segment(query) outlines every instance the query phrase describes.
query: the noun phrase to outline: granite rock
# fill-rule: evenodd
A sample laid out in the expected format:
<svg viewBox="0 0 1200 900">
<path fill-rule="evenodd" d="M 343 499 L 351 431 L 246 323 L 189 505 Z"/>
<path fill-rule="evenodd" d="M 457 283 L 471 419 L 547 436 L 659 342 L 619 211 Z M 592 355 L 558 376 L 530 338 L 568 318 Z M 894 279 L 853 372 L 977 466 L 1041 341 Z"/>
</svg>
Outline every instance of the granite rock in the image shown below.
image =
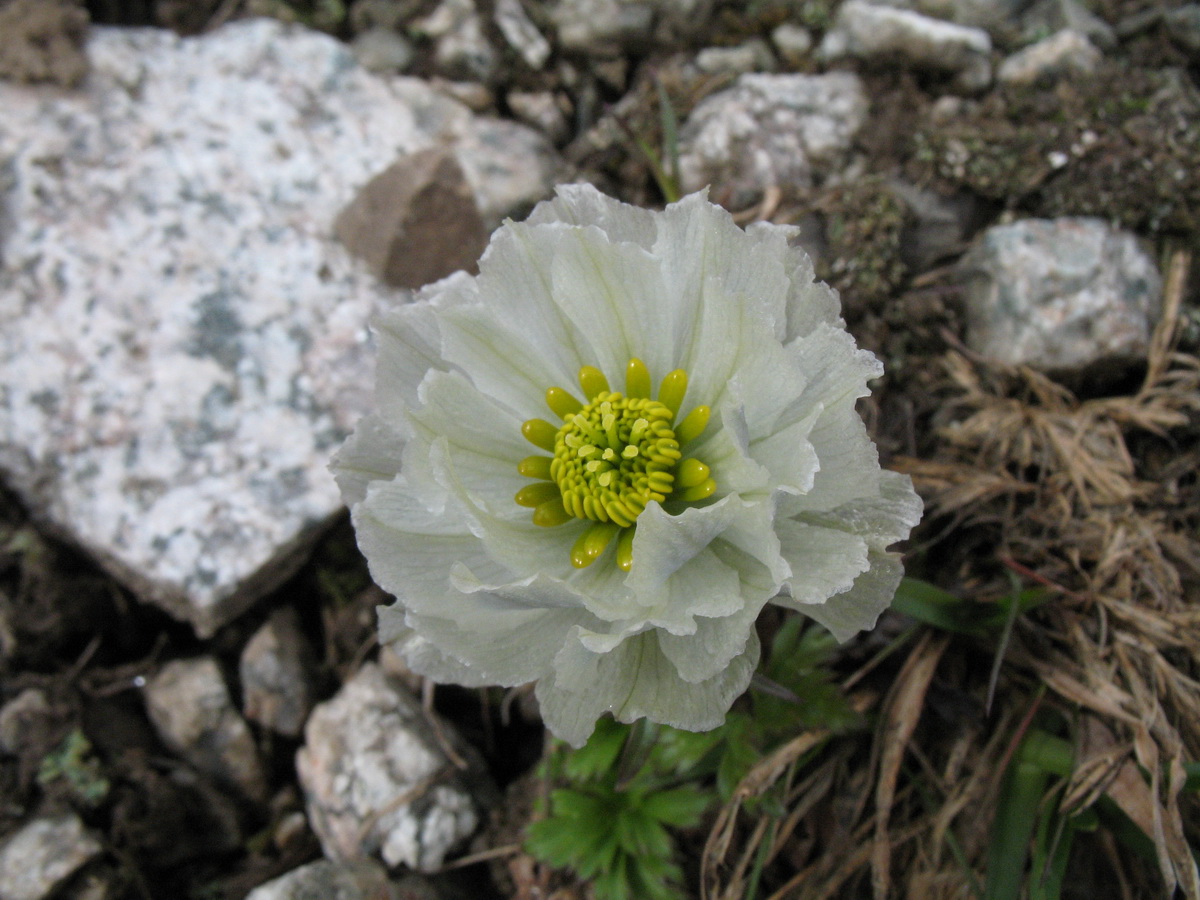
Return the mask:
<svg viewBox="0 0 1200 900">
<path fill-rule="evenodd" d="M 559 0 L 550 10 L 550 16 L 556 28 L 559 42 L 565 49 L 593 56 L 616 56 L 626 49 L 647 44 L 651 37 L 654 20 L 654 3 L 648 0 Z"/>
<path fill-rule="evenodd" d="M 466 78 L 487 82 L 495 76 L 499 59 L 484 31 L 483 21 L 472 0 L 443 0 L 430 14 L 416 23 L 417 31 L 435 39 L 434 60 L 441 74 L 453 78 Z"/>
<path fill-rule="evenodd" d="M 405 37 L 394 30 L 380 27 L 373 27 L 356 35 L 351 45 L 356 60 L 369 71 L 381 73 L 392 73 L 403 71 L 412 63 L 415 51 L 412 45 Z"/>
<path fill-rule="evenodd" d="M 0 83 L 0 471 L 44 524 L 77 542 L 140 595 L 209 635 L 286 577 L 342 501 L 324 464 L 369 404 L 370 366 L 365 321 L 393 292 L 344 251 L 333 236 L 333 219 L 369 178 L 407 154 L 438 144 L 453 146 L 486 223 L 527 208 L 548 192 L 557 159 L 544 137 L 516 123 L 483 120 L 419 80 L 375 77 L 356 65 L 348 48 L 329 37 L 269 20 L 251 19 L 190 40 L 157 30 L 92 28 L 88 49 L 92 75 L 78 92 Z"/>
<path fill-rule="evenodd" d="M 549 42 L 527 15 L 519 0 L 496 0 L 493 17 L 497 26 L 507 42 L 517 52 L 531 69 L 541 70 L 551 55 L 551 49 Z"/>
<path fill-rule="evenodd" d="M 1068 29 L 1085 35 L 1093 45 L 1105 50 L 1116 47 L 1117 37 L 1112 27 L 1076 0 L 1038 0 L 1021 15 L 1022 31 L 1026 40 L 1037 40 L 1046 35 Z"/>
<path fill-rule="evenodd" d="M 1113 229 L 1100 219 L 1064 218 L 1052 220 L 1031 219 L 987 229 L 959 264 L 966 285 L 967 345 L 978 353 L 1010 365 L 1027 365 L 1050 371 L 1078 371 L 1096 365 L 1145 357 L 1161 305 L 1161 278 L 1153 261 L 1139 246 L 1133 234 Z"/>
<path fill-rule="evenodd" d="M 771 31 L 771 40 L 780 59 L 789 66 L 797 67 L 804 63 L 809 56 L 813 48 L 813 41 L 811 33 L 806 29 L 793 23 L 784 22 Z"/>
<path fill-rule="evenodd" d="M 315 656 L 311 646 L 301 631 L 298 614 L 292 608 L 286 607 L 276 611 L 245 645 L 240 658 L 239 671 L 243 701 L 243 712 L 246 718 L 272 730 L 290 737 L 299 737 L 313 704 L 315 683 Z"/>
<path fill-rule="evenodd" d="M 1071 75 L 1084 76 L 1094 71 L 1102 59 L 1101 53 L 1082 33 L 1069 29 L 1064 29 L 1009 56 L 999 67 L 997 77 L 1000 82 L 1009 85 L 1027 85 Z"/>
<path fill-rule="evenodd" d="M 987 32 L 982 29 L 950 23 L 911 11 L 857 0 L 848 0 L 839 7 L 832 27 L 826 34 L 819 48 L 820 55 L 827 60 L 851 57 L 878 64 L 898 63 L 918 70 L 940 72 L 952 76 L 954 88 L 970 94 L 987 88 L 991 81 L 991 41 Z"/>
<path fill-rule="evenodd" d="M 76 86 L 87 74 L 87 59 L 83 47 L 89 24 L 88 12 L 79 0 L 10 0 L 0 3 L 0 79 L 36 82 L 50 82 L 66 87 Z"/>
<path fill-rule="evenodd" d="M 435 871 L 455 847 L 461 845 L 481 824 L 485 799 L 494 791 L 475 755 L 461 745 L 454 748 L 467 762 L 468 770 L 458 771 L 441 747 L 419 703 L 375 664 L 366 664 L 331 700 L 315 708 L 305 728 L 305 745 L 297 752 L 296 767 L 306 797 L 310 823 L 330 860 L 350 860 L 378 853 L 389 867 L 404 864 L 419 871 Z M 442 732 L 453 740 L 449 725 L 441 724 Z"/>
<path fill-rule="evenodd" d="M 256 888 L 247 895 L 246 900 L 401 900 L 390 881 L 386 871 L 376 863 L 364 859 L 350 862 L 337 862 L 321 860 L 302 866 Z"/>
<path fill-rule="evenodd" d="M 85 827 L 76 815 L 69 813 L 58 817 L 34 819 L 7 839 L 0 848 L 0 900 L 43 900 L 51 895 L 57 886 L 103 850 L 100 843 Z"/>
<path fill-rule="evenodd" d="M 45 730 L 43 723 L 52 722 L 58 718 L 44 691 L 38 688 L 27 688 L 0 707 L 0 751 L 15 755 L 21 751 L 23 742 L 27 740 L 31 732 L 39 733 Z"/>
<path fill-rule="evenodd" d="M 246 723 L 237 712 L 216 661 L 208 657 L 169 662 L 145 683 L 144 694 L 148 715 L 164 743 L 199 770 L 214 777 L 225 785 L 237 788 L 252 799 L 263 800 L 266 794 L 266 779 L 254 740 Z"/>
<path fill-rule="evenodd" d="M 743 74 L 753 72 L 770 72 L 778 67 L 769 45 L 759 37 L 738 45 L 727 47 L 711 47 L 705 48 L 696 54 L 695 65 L 699 70 L 708 74 Z"/>
<path fill-rule="evenodd" d="M 708 97 L 695 107 L 680 132 L 680 175 L 685 190 L 693 191 L 712 184 L 714 199 L 736 209 L 748 207 L 759 200 L 765 191 L 778 186 L 789 192 L 804 192 L 844 164 L 852 139 L 865 122 L 869 106 L 859 77 L 846 71 L 814 76 L 795 74 L 749 74 L 741 76 L 731 88 Z"/>
</svg>

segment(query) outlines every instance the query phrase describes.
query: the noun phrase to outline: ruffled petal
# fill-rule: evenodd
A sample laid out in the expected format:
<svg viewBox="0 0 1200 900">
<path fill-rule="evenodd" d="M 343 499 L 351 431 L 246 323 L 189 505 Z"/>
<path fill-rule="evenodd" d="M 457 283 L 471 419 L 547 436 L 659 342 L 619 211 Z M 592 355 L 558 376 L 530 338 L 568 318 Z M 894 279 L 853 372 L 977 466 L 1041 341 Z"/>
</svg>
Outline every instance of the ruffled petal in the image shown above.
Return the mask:
<svg viewBox="0 0 1200 900">
<path fill-rule="evenodd" d="M 593 225 L 601 229 L 612 241 L 633 243 L 647 250 L 651 249 L 658 233 L 656 214 L 651 211 L 623 203 L 602 193 L 588 183 L 556 186 L 556 197 L 538 204 L 526 220 L 527 225 L 540 225 L 559 223 L 577 226 Z"/>
<path fill-rule="evenodd" d="M 801 607 L 801 611 L 828 629 L 838 641 L 846 641 L 862 630 L 873 627 L 881 613 L 891 604 L 903 574 L 903 568 L 897 555 L 872 551 L 869 555 L 869 568 L 855 580 L 850 589 L 830 597 L 825 603 Z M 786 601 L 776 601 L 788 606 Z"/>
<path fill-rule="evenodd" d="M 674 665 L 664 656 L 652 631 L 628 639 L 610 653 L 592 653 L 577 640 L 570 639 L 554 661 L 554 672 L 539 681 L 536 690 L 544 721 L 556 736 L 577 747 L 585 743 L 600 715 L 610 711 L 620 722 L 631 722 L 643 717 L 671 726 L 694 731 L 710 730 L 721 724 L 732 701 L 745 690 L 758 662 L 760 649 L 756 634 L 751 630 L 743 650 L 715 677 L 693 684 L 681 680 Z"/>
<path fill-rule="evenodd" d="M 798 514 L 797 519 L 802 522 L 830 529 L 839 529 L 864 538 L 873 549 L 881 550 L 908 537 L 911 529 L 919 523 L 923 510 L 922 500 L 913 489 L 911 479 L 906 475 L 883 469 L 880 474 L 878 494 L 870 497 L 858 498 L 826 512 L 809 512 Z"/>
<path fill-rule="evenodd" d="M 460 271 L 422 289 L 414 302 L 400 305 L 375 317 L 372 322 L 377 349 L 376 383 L 375 396 L 379 410 L 395 428 L 401 426 L 406 412 L 416 401 L 418 387 L 429 369 L 446 369 L 451 367 L 442 356 L 439 317 L 453 307 L 475 302 L 477 295 L 476 281 Z"/>
<path fill-rule="evenodd" d="M 404 452 L 404 466 L 412 481 L 437 480 L 433 470 L 434 444 L 439 444 L 439 452 L 447 457 L 458 482 L 476 505 L 494 516 L 505 519 L 529 518 L 529 511 L 514 503 L 514 495 L 531 481 L 517 472 L 517 462 L 536 450 L 521 436 L 519 419 L 481 394 L 460 372 L 435 371 L 429 372 L 419 391 L 420 404 L 409 413 L 410 437 Z"/>
<path fill-rule="evenodd" d="M 353 506 L 365 498 L 368 486 L 374 481 L 390 481 L 399 473 L 401 464 L 403 441 L 397 430 L 379 415 L 374 413 L 366 416 L 358 422 L 353 433 L 331 459 L 329 467 L 335 478 L 347 506 Z"/>
<path fill-rule="evenodd" d="M 792 519 L 776 523 L 776 531 L 780 539 L 782 555 L 789 561 L 793 574 L 784 587 L 784 596 L 779 603 L 807 612 L 803 607 L 823 603 L 832 595 L 849 589 L 856 578 L 868 568 L 868 546 L 863 538 L 843 531 L 803 524 Z"/>
</svg>

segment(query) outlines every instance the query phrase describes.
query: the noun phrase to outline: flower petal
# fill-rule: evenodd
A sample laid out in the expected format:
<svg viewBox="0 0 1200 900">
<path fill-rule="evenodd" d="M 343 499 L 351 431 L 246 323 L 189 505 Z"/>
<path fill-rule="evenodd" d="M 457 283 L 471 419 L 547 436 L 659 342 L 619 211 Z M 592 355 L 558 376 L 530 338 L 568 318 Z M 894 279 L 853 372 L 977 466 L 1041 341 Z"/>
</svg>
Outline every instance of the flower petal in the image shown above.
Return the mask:
<svg viewBox="0 0 1200 900">
<path fill-rule="evenodd" d="M 801 611 L 828 629 L 837 640 L 844 642 L 860 631 L 873 627 L 879 616 L 891 603 L 903 574 L 903 568 L 897 555 L 872 551 L 869 556 L 869 569 L 857 578 L 850 589 L 829 598 L 825 603 L 802 607 Z"/>
<path fill-rule="evenodd" d="M 863 538 L 843 531 L 803 524 L 794 520 L 786 520 L 775 523 L 781 546 L 781 553 L 791 566 L 793 574 L 784 588 L 784 595 L 777 603 L 808 613 L 808 606 L 824 603 L 830 596 L 851 588 L 856 577 L 866 571 L 869 565 L 867 543 Z"/>
<path fill-rule="evenodd" d="M 365 498 L 369 483 L 376 481 L 390 481 L 399 473 L 401 463 L 403 440 L 396 430 L 378 414 L 371 413 L 358 422 L 353 433 L 331 459 L 329 466 L 341 491 L 344 503 L 352 507 Z"/>
<path fill-rule="evenodd" d="M 481 394 L 461 373 L 432 370 L 428 373 L 419 391 L 419 404 L 409 413 L 410 435 L 404 451 L 404 467 L 412 482 L 436 478 L 432 468 L 434 442 L 441 444 L 440 452 L 447 456 L 458 481 L 476 504 L 491 515 L 505 519 L 529 518 L 529 511 L 514 503 L 514 495 L 531 481 L 517 472 L 517 463 L 535 449 L 521 436 L 519 419 Z"/>
<path fill-rule="evenodd" d="M 375 317 L 371 322 L 377 346 L 376 384 L 375 397 L 380 411 L 395 425 L 401 422 L 407 409 L 416 402 L 417 390 L 426 373 L 431 369 L 447 369 L 449 364 L 442 358 L 439 316 L 452 307 L 473 302 L 477 295 L 476 281 L 460 271 L 421 290 L 413 302 L 400 305 Z"/>
<path fill-rule="evenodd" d="M 578 226 L 594 225 L 604 231 L 612 241 L 633 243 L 645 249 L 651 249 L 657 235 L 656 214 L 649 210 L 627 204 L 605 195 L 588 183 L 556 186 L 556 197 L 538 204 L 526 220 L 526 224 L 535 225 L 562 223 Z"/>
<path fill-rule="evenodd" d="M 732 701 L 744 691 L 757 664 L 760 650 L 757 636 L 752 630 L 741 653 L 718 675 L 694 685 L 681 680 L 673 664 L 663 654 L 652 631 L 637 635 L 607 654 L 596 654 L 586 649 L 577 639 L 569 641 L 555 659 L 554 672 L 539 681 L 536 691 L 545 723 L 556 736 L 577 747 L 585 743 L 600 715 L 610 711 L 619 721 L 630 722 L 643 717 L 671 726 L 694 731 L 709 730 L 721 724 Z"/>
</svg>

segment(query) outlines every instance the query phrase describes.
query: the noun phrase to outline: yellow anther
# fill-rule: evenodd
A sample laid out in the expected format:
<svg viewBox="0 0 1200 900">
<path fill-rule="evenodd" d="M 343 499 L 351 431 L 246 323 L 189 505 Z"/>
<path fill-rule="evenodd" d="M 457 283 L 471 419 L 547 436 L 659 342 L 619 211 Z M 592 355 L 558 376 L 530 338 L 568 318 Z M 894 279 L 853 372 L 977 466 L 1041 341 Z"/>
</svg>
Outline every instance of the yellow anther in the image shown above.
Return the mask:
<svg viewBox="0 0 1200 900">
<path fill-rule="evenodd" d="M 686 502 L 697 502 L 708 498 L 716 491 L 717 485 L 714 479 L 710 477 L 698 485 L 693 486 L 681 491 L 674 495 L 674 499 Z"/>
<path fill-rule="evenodd" d="M 561 497 L 559 486 L 553 482 L 541 481 L 521 488 L 516 494 L 514 499 L 518 505 L 529 508 L 537 508 L 542 504 Z"/>
<path fill-rule="evenodd" d="M 675 469 L 675 481 L 677 489 L 686 489 L 703 483 L 710 476 L 710 468 L 696 458 L 688 458 L 681 461 Z"/>
<path fill-rule="evenodd" d="M 551 527 L 564 524 L 574 518 L 566 509 L 561 498 L 557 498 L 539 505 L 533 512 L 532 520 L 535 525 L 546 527 Z"/>
<path fill-rule="evenodd" d="M 576 541 L 571 552 L 571 563 L 577 568 L 583 568 L 594 562 L 604 551 L 620 530 L 619 526 L 609 523 L 596 523 L 585 530 Z"/>
<path fill-rule="evenodd" d="M 577 413 L 582 409 L 582 404 L 567 390 L 557 387 L 547 389 L 545 397 L 547 405 L 559 418 L 564 419 Z"/>
<path fill-rule="evenodd" d="M 701 405 L 693 408 L 675 430 L 675 437 L 679 445 L 683 445 L 700 436 L 706 427 L 711 413 L 710 407 Z"/>
<path fill-rule="evenodd" d="M 536 455 L 532 455 L 522 460 L 518 465 L 518 473 L 525 477 L 549 480 L 553 478 L 552 470 L 552 458 Z"/>
<path fill-rule="evenodd" d="M 625 378 L 626 396 L 633 398 L 649 398 L 651 390 L 651 380 L 648 368 L 640 359 L 634 358 L 627 363 Z"/>
<path fill-rule="evenodd" d="M 522 424 L 521 430 L 524 437 L 536 446 L 553 453 L 558 432 L 558 428 L 541 419 L 531 419 Z"/>
<path fill-rule="evenodd" d="M 673 418 L 678 415 L 687 389 L 688 380 L 686 372 L 682 369 L 676 369 L 666 375 L 661 383 L 658 395 L 657 401 L 669 409 Z"/>
<path fill-rule="evenodd" d="M 624 448 L 621 454 L 624 459 L 631 459 L 639 455 L 638 446 L 631 444 Z"/>
<path fill-rule="evenodd" d="M 630 571 L 632 565 L 633 555 L 633 539 L 636 529 L 631 527 L 623 530 L 619 536 L 616 550 L 617 564 L 620 569 L 626 572 Z"/>
<path fill-rule="evenodd" d="M 600 394 L 609 391 L 609 386 L 606 378 L 600 370 L 591 366 L 585 366 L 580 369 L 578 378 L 586 400 L 590 401 Z"/>
</svg>

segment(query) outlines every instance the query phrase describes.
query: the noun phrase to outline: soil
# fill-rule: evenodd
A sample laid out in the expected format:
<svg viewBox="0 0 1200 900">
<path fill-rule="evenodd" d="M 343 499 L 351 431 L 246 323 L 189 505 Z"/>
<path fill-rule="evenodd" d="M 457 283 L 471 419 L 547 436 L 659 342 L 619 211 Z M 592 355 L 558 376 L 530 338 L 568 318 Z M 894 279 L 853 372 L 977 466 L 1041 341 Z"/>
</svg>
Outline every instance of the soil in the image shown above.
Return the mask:
<svg viewBox="0 0 1200 900">
<path fill-rule="evenodd" d="M 1096 76 L 943 101 L 943 84 L 899 70 L 863 70 L 874 109 L 857 149 L 861 176 L 778 198 L 756 214 L 800 225 L 822 276 L 841 291 L 850 330 L 885 361 L 888 374 L 863 408 L 885 463 L 912 473 L 930 511 L 909 544 L 909 572 L 981 603 L 1008 596 L 1014 579 L 1049 588 L 1059 600 L 1020 623 L 1000 678 L 991 678 L 992 655 L 969 642 L 950 644 L 919 703 L 926 710 L 912 739 L 917 761 L 946 797 L 954 797 L 965 756 L 1003 768 L 1008 739 L 1046 675 L 1042 660 L 1059 660 L 1061 676 L 1043 702 L 1064 719 L 1104 718 L 1084 672 L 1093 660 L 1130 659 L 1150 698 L 1124 673 L 1114 684 L 1171 724 L 1177 758 L 1200 759 L 1196 608 L 1200 600 L 1200 417 L 1189 359 L 1200 351 L 1200 267 L 1190 264 L 1200 231 L 1200 66 L 1152 22 L 1108 51 Z M 65 898 L 102 885 L 102 898 L 241 898 L 256 885 L 321 856 L 315 836 L 294 824 L 303 804 L 292 761 L 299 742 L 255 730 L 271 781 L 270 801 L 257 805 L 187 766 L 160 743 L 145 713 L 139 685 L 165 661 L 204 653 L 219 659 L 235 692 L 240 649 L 275 608 L 291 605 L 320 654 L 319 693 L 325 699 L 375 650 L 373 609 L 383 598 L 370 581 L 346 520 L 332 529 L 302 571 L 250 612 L 206 640 L 134 597 L 79 553 L 40 531 L 12 495 L 0 492 L 0 704 L 37 687 L 48 703 L 24 721 L 19 748 L 0 755 L 0 834 L 8 833 L 33 814 L 72 808 L 103 839 L 105 853 L 62 889 Z M 1093 383 L 1058 384 L 1032 372 L 1003 370 L 963 349 L 960 295 L 950 264 L 981 229 L 1009 217 L 1099 215 L 1139 234 L 1175 276 L 1174 344 L 1145 365 Z M 571 86 L 509 60 L 495 105 L 504 114 L 507 88 L 557 90 L 573 111 L 573 132 L 562 151 L 579 176 L 628 201 L 654 206 L 663 200 L 648 160 L 630 136 L 662 147 L 664 94 L 677 120 L 729 79 L 686 75 L 680 62 L 702 45 L 737 43 L 789 19 L 819 31 L 829 23 L 831 2 L 720 3 L 710 35 L 671 49 L 643 48 Z M 250 10 L 255 3 L 168 0 L 0 1 L 0 77 L 75 85 L 87 72 L 81 48 L 87 22 L 159 26 L 192 35 Z M 447 688 L 436 690 L 435 706 L 481 749 L 499 786 L 524 797 L 544 740 L 535 712 L 500 692 Z M 831 770 L 843 798 L 816 803 L 775 865 L 780 871 L 818 867 L 829 896 L 867 896 L 871 870 L 819 860 L 823 830 L 869 820 L 877 748 L 864 733 Z M 892 811 L 893 877 L 916 896 L 957 896 L 959 863 L 912 837 L 939 806 L 908 791 Z M 1163 888 L 1154 862 L 1116 861 L 1101 837 L 1083 836 L 1063 896 L 1097 898 L 1156 894 Z M 475 897 L 586 896 L 583 888 L 518 854 L 494 874 L 481 863 L 453 877 Z M 880 698 L 907 672 L 902 658 L 886 658 L 853 675 L 910 622 L 887 615 L 878 632 L 846 645 L 835 661 L 835 673 Z M 932 243 L 896 186 L 935 193 L 956 211 L 959 231 Z M 356 19 L 340 3 L 257 4 L 350 38 Z M 1154 8 L 1149 0 L 1104 0 L 1092 9 L 1113 26 Z M 527 813 L 514 803 L 483 845 L 512 843 Z M 965 827 L 960 851 L 976 863 L 985 855 L 986 829 Z M 961 808 L 982 808 L 996 784 L 979 783 Z M 1195 831 L 1197 804 L 1185 797 L 1184 820 Z M 428 47 L 420 47 L 417 75 L 430 72 Z M 698 867 L 704 833 L 685 852 Z M 1076 441 L 1074 454 L 1054 454 L 1061 440 Z M 786 880 L 768 866 L 765 884 Z M 1114 634 L 1135 648 L 1113 650 Z"/>
</svg>

